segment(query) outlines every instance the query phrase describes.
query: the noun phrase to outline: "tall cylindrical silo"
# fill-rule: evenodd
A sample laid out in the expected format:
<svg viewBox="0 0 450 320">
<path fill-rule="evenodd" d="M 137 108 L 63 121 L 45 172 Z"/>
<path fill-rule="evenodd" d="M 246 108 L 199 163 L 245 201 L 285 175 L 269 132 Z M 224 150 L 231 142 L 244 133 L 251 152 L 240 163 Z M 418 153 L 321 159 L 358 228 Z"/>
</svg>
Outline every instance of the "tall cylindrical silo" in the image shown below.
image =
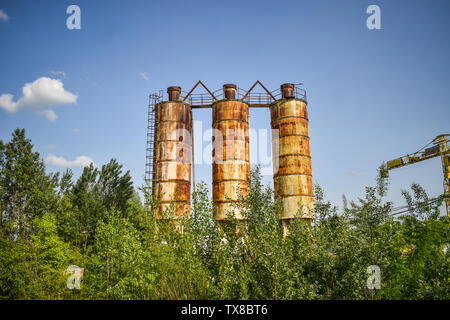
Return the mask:
<svg viewBox="0 0 450 320">
<path fill-rule="evenodd" d="M 213 145 L 213 201 L 216 207 L 213 219 L 221 221 L 227 219 L 227 212 L 230 210 L 234 211 L 235 217 L 242 220 L 242 215 L 237 209 L 233 207 L 233 203 L 237 202 L 239 194 L 237 190 L 241 190 L 243 195 L 246 196 L 247 190 L 247 183 L 250 166 L 249 155 L 249 121 L 248 104 L 236 99 L 236 85 L 232 84 L 227 84 L 223 86 L 224 94 L 224 99 L 216 102 L 212 105 Z"/>
<path fill-rule="evenodd" d="M 282 98 L 270 105 L 271 117 L 271 126 L 274 131 L 273 137 L 274 189 L 276 198 L 280 198 L 282 202 L 282 220 L 284 227 L 288 224 L 290 219 L 294 218 L 301 205 L 304 205 L 300 217 L 311 220 L 313 217 L 312 211 L 314 202 L 313 193 L 313 184 L 308 117 L 307 108 L 307 102 L 294 96 L 294 84 L 281 84 Z"/>
<path fill-rule="evenodd" d="M 162 201 L 157 211 L 158 216 L 161 217 L 164 210 L 174 204 L 175 206 L 175 216 L 189 214 L 190 204 L 191 168 L 191 158 L 192 112 L 191 107 L 188 103 L 180 101 L 179 98 L 181 91 L 181 87 L 169 87 L 167 91 L 169 95 L 169 101 L 165 101 L 156 105 L 156 110 L 155 125 L 156 129 L 154 162 L 155 166 L 155 175 L 153 187 L 156 198 Z"/>
</svg>

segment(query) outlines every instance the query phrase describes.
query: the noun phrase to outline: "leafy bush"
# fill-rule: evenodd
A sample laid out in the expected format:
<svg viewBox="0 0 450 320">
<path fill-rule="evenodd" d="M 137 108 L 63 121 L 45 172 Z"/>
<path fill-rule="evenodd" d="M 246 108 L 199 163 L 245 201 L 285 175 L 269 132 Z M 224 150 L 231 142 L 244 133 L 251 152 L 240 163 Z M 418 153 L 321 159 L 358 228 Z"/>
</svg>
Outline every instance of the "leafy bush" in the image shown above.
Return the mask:
<svg viewBox="0 0 450 320">
<path fill-rule="evenodd" d="M 449 256 L 447 252 L 449 241 L 449 217 L 439 215 L 442 198 L 431 201 L 423 188 L 416 184 L 412 184 L 411 191 L 402 191 L 408 206 L 402 216 L 392 216 L 392 203 L 385 201 L 388 180 L 380 174 L 374 187 L 366 187 L 364 198 L 348 202 L 344 196 L 342 209 L 332 205 L 319 185 L 315 186 L 315 219 L 311 225 L 300 218 L 291 220 L 286 234 L 280 224 L 280 202 L 274 199 L 272 188 L 262 185 L 258 166 L 250 173 L 248 197 L 241 196 L 234 208 L 243 211 L 244 221 L 235 220 L 231 209 L 228 222 L 216 223 L 212 217 L 214 207 L 204 183 L 198 184 L 192 198 L 190 216 L 173 219 L 174 207 L 168 209 L 160 220 L 154 212 L 159 203 L 141 188 L 149 206 L 144 207 L 132 184 L 131 177 L 114 158 L 100 169 L 88 166 L 75 182 L 71 171 L 47 175 L 42 161 L 23 131 L 16 129 L 9 143 L 0 142 L 0 209 L 1 213 L 0 244 L 0 299 L 449 299 Z M 65 269 L 73 263 L 85 269 L 81 290 L 69 290 L 66 285 Z M 373 265 L 379 266 L 381 274 L 380 289 L 369 289 L 367 268 Z"/>
</svg>

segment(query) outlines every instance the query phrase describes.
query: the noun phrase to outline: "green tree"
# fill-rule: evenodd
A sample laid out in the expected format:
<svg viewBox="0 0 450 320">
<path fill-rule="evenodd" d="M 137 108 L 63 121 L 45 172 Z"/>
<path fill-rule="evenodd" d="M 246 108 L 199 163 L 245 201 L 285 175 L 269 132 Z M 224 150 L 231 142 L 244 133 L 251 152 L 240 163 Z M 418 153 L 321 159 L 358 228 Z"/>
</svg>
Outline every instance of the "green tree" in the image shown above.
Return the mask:
<svg viewBox="0 0 450 320">
<path fill-rule="evenodd" d="M 440 208 L 444 198 L 430 199 L 426 192 L 420 185 L 413 183 L 411 187 L 412 194 L 404 189 L 402 193 L 408 205 L 409 212 L 398 218 L 399 234 L 396 240 L 397 246 L 396 255 L 391 257 L 391 278 L 382 294 L 386 299 L 448 299 L 449 295 L 450 267 L 450 257 L 444 250 L 450 242 L 449 218 L 445 216 L 440 216 Z"/>
<path fill-rule="evenodd" d="M 152 266 L 153 262 L 150 258 L 150 253 L 144 250 L 137 231 L 126 218 L 122 218 L 118 211 L 112 210 L 107 216 L 106 222 L 100 221 L 97 228 L 96 233 L 93 253 L 89 259 L 86 270 L 86 284 L 88 292 L 88 296 L 95 299 L 149 299 L 155 276 L 154 275 Z"/>
<path fill-rule="evenodd" d="M 311 225 L 299 217 L 289 222 L 289 231 L 285 234 L 280 224 L 280 202 L 274 198 L 273 189 L 262 184 L 262 178 L 258 167 L 251 171 L 247 197 L 241 195 L 234 207 L 243 213 L 244 220 L 237 221 L 230 210 L 227 222 L 216 223 L 213 219 L 214 206 L 205 184 L 198 184 L 194 193 L 189 217 L 174 218 L 175 206 L 169 206 L 160 218 L 155 214 L 160 202 L 144 191 L 148 206 L 143 206 L 129 175 L 115 159 L 99 168 L 88 166 L 74 183 L 72 171 L 46 175 L 43 162 L 22 130 L 16 129 L 9 143 L 0 142 L 0 299 L 449 299 L 450 264 L 448 250 L 450 239 L 449 218 L 440 214 L 443 197 L 431 199 L 422 187 L 414 183 L 409 191 L 402 191 L 408 206 L 402 216 L 392 216 L 392 203 L 385 200 L 389 181 L 381 175 L 384 167 L 380 167 L 375 186 L 366 187 L 364 196 L 350 201 L 343 195 L 343 206 L 339 208 L 326 200 L 325 192 L 319 185 L 315 186 L 315 219 Z M 86 269 L 81 290 L 68 290 L 64 270 L 72 263 Z M 382 288 L 374 290 L 367 288 L 367 268 L 371 265 L 380 266 Z"/>
<path fill-rule="evenodd" d="M 71 263 L 78 262 L 80 258 L 76 251 L 72 250 L 69 243 L 64 242 L 58 234 L 56 219 L 54 213 L 47 213 L 41 218 L 36 218 L 34 222 L 36 232 L 31 237 L 33 244 L 36 248 L 35 253 L 38 264 L 34 270 L 35 278 L 31 285 L 33 294 L 32 292 L 31 298 L 38 299 L 63 299 L 67 290 L 64 272 Z"/>
<path fill-rule="evenodd" d="M 45 166 L 38 153 L 33 151 L 33 146 L 30 140 L 25 138 L 25 129 L 17 129 L 13 132 L 11 141 L 6 144 L 0 140 L 0 198 L 1 224 L 5 234 L 9 239 L 18 238 L 27 238 L 31 235 L 33 226 L 32 222 L 34 218 L 41 217 L 46 213 L 54 210 L 56 204 L 56 200 L 54 192 L 54 185 L 51 178 L 45 174 Z"/>
<path fill-rule="evenodd" d="M 122 173 L 122 165 L 119 165 L 114 158 L 107 164 L 102 166 L 101 170 L 95 168 L 92 163 L 89 167 L 85 167 L 81 175 L 72 187 L 65 190 L 61 200 L 61 214 L 58 215 L 58 223 L 66 241 L 70 241 L 85 252 L 87 252 L 89 246 L 93 245 L 95 237 L 95 232 L 100 221 L 106 221 L 108 213 L 115 209 L 123 216 L 128 218 L 135 223 L 142 223 L 142 207 L 133 187 L 129 171 Z M 67 176 L 63 176 L 60 186 L 68 186 Z"/>
<path fill-rule="evenodd" d="M 29 242 L 22 239 L 12 240 L 1 237 L 0 240 L 0 299 L 25 299 L 31 296 L 32 292 L 30 285 L 35 279 L 33 270 L 37 270 L 37 261 L 35 253 L 35 249 Z"/>
</svg>

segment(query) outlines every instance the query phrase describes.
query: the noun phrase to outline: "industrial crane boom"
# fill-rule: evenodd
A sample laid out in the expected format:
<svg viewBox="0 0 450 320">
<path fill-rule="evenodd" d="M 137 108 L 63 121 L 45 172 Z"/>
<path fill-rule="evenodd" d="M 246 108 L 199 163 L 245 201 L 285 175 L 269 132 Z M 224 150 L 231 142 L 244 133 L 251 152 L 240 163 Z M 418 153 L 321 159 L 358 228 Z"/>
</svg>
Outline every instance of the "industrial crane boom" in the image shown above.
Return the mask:
<svg viewBox="0 0 450 320">
<path fill-rule="evenodd" d="M 449 217 L 450 197 L 450 149 L 449 144 L 450 138 L 450 134 L 443 134 L 438 136 L 420 150 L 416 152 L 387 162 L 385 171 L 384 172 L 387 178 L 390 170 L 402 167 L 436 157 L 440 156 L 441 157 L 444 176 L 444 198 L 446 206 L 447 214 Z M 426 147 L 432 144 L 434 146 L 427 148 Z"/>
</svg>

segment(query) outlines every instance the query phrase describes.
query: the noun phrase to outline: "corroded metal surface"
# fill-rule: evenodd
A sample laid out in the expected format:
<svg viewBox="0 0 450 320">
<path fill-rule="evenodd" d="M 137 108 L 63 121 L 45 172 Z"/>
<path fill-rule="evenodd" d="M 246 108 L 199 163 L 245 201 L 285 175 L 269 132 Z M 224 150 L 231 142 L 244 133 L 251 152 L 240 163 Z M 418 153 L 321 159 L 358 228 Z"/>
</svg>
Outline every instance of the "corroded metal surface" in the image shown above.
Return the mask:
<svg viewBox="0 0 450 320">
<path fill-rule="evenodd" d="M 290 83 L 286 83 L 280 86 L 280 87 L 282 95 L 282 99 L 283 97 L 285 99 L 294 97 L 294 87 L 295 85 Z"/>
<path fill-rule="evenodd" d="M 281 87 L 283 94 L 283 98 L 270 106 L 271 114 L 271 125 L 272 129 L 278 130 L 278 137 L 274 136 L 273 141 L 274 185 L 275 197 L 280 198 L 283 206 L 282 213 L 282 219 L 289 219 L 294 218 L 301 204 L 303 207 L 302 217 L 307 218 L 312 218 L 311 213 L 307 210 L 313 208 L 314 199 L 313 196 L 313 184 L 308 120 L 307 107 L 307 103 L 302 100 L 294 98 L 290 98 L 293 87 L 288 84 Z"/>
<path fill-rule="evenodd" d="M 233 100 L 236 98 L 236 92 L 237 86 L 234 84 L 226 84 L 222 86 L 224 87 L 223 88 L 224 94 L 225 99 L 230 100 L 230 99 Z"/>
<path fill-rule="evenodd" d="M 214 215 L 214 219 L 219 220 L 226 220 L 228 210 L 234 211 L 236 219 L 242 219 L 242 215 L 233 205 L 238 199 L 240 190 L 245 197 L 247 193 L 247 183 L 250 166 L 249 157 L 249 138 L 248 105 L 241 101 L 229 99 L 216 102 L 212 105 L 213 121 L 213 199 L 216 209 Z M 234 97 L 233 86 L 227 85 L 224 89 L 226 97 Z"/>
<path fill-rule="evenodd" d="M 156 128 L 155 151 L 155 167 L 154 190 L 156 198 L 162 201 L 156 213 L 161 217 L 163 210 L 173 205 L 175 210 L 175 215 L 189 214 L 190 205 L 191 159 L 192 111 L 188 103 L 170 101 L 160 103 L 156 105 Z M 169 90 L 172 94 L 171 99 L 177 98 L 178 91 L 176 86 Z"/>
<path fill-rule="evenodd" d="M 168 87 L 167 92 L 169 97 L 169 101 L 175 101 L 179 99 L 181 92 L 181 87 L 175 86 L 170 86 L 172 87 Z"/>
<path fill-rule="evenodd" d="M 174 86 L 167 89 L 169 101 L 158 103 L 163 98 L 156 102 L 155 121 L 154 148 L 148 147 L 154 156 L 147 166 L 147 172 L 153 176 L 153 193 L 163 202 L 158 210 L 159 214 L 174 202 L 177 216 L 190 209 L 190 199 L 192 135 L 192 108 L 201 108 L 212 107 L 213 123 L 213 200 L 217 209 L 214 215 L 215 220 L 226 220 L 227 211 L 238 198 L 238 189 L 246 197 L 248 173 L 250 168 L 249 155 L 249 107 L 270 107 L 272 128 L 278 130 L 279 136 L 273 135 L 273 152 L 275 196 L 281 199 L 283 206 L 283 223 L 288 224 L 290 219 L 294 217 L 301 202 L 306 208 L 313 208 L 313 189 L 306 95 L 306 91 L 295 84 L 287 83 L 282 85 L 279 90 L 269 91 L 260 81 L 256 81 L 247 92 L 241 93 L 235 84 L 227 84 L 223 86 L 223 100 L 217 101 L 221 95 L 215 96 L 216 91 L 212 92 L 200 81 L 182 98 L 180 87 Z M 200 94 L 194 97 L 192 93 L 198 85 L 202 85 L 209 95 Z M 266 93 L 256 93 L 252 91 L 259 84 Z M 242 220 L 242 215 L 235 211 L 236 217 Z"/>
</svg>

